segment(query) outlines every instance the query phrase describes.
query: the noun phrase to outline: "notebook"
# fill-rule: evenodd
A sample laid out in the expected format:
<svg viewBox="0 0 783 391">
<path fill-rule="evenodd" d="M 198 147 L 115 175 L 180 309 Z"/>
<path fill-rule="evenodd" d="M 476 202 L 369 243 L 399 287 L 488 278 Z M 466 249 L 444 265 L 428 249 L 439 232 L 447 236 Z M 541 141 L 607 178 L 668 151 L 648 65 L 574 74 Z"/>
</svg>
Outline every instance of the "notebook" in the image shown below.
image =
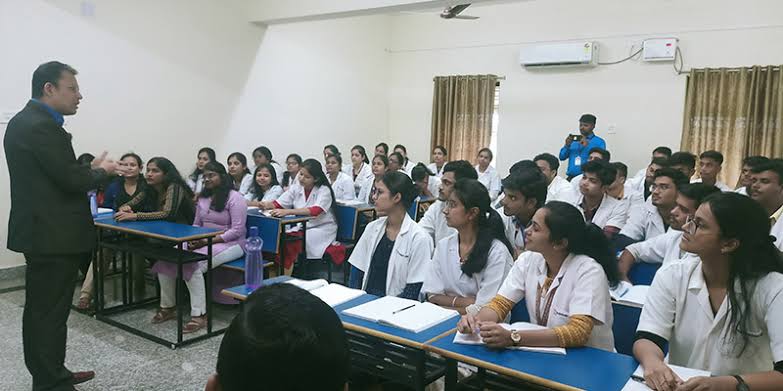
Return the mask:
<svg viewBox="0 0 783 391">
<path fill-rule="evenodd" d="M 365 292 L 361 290 L 349 288 L 339 284 L 329 284 L 326 280 L 320 279 L 309 281 L 294 279 L 285 282 L 299 287 L 308 291 L 315 296 L 319 298 L 331 307 L 335 307 L 365 294 Z"/>
<path fill-rule="evenodd" d="M 364 203 L 359 200 L 342 200 L 338 199 L 337 202 L 339 204 L 346 205 L 350 206 L 361 205 Z"/>
<path fill-rule="evenodd" d="M 113 211 L 113 209 L 108 208 L 98 207 L 97 210 L 97 214 L 112 213 Z"/>
<path fill-rule="evenodd" d="M 484 345 L 483 341 L 478 333 L 462 334 L 464 333 L 456 332 L 453 342 L 459 344 Z M 506 349 L 529 351 L 563 355 L 567 354 L 565 348 L 555 347 L 537 347 L 513 346 Z M 517 322 L 512 324 L 500 323 L 500 326 L 508 330 L 516 330 L 525 331 L 547 329 L 545 327 L 526 322 Z"/>
<path fill-rule="evenodd" d="M 610 289 L 610 295 L 612 299 L 618 302 L 638 306 L 643 306 L 646 300 L 647 293 L 649 289 L 649 285 L 632 285 L 625 281 L 621 281 L 614 289 Z"/>
<path fill-rule="evenodd" d="M 639 365 L 632 375 L 637 378 L 637 379 L 632 378 L 628 380 L 622 391 L 650 391 L 651 389 L 644 382 L 637 380 L 643 378 L 643 369 L 641 365 Z M 681 380 L 686 381 L 694 377 L 703 376 L 711 376 L 711 373 L 707 371 L 678 366 L 669 364 L 669 366 L 677 375 Z"/>
<path fill-rule="evenodd" d="M 343 314 L 416 333 L 420 332 L 458 315 L 458 311 L 446 309 L 428 302 L 423 303 L 413 300 L 391 296 L 387 296 L 343 311 Z"/>
</svg>

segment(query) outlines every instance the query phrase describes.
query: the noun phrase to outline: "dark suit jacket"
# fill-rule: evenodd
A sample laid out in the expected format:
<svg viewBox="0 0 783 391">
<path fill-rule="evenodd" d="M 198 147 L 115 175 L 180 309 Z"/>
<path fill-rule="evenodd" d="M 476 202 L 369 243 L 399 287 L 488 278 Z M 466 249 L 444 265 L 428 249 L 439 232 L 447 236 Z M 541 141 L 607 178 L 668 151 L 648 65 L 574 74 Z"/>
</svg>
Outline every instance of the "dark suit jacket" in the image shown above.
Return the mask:
<svg viewBox="0 0 783 391">
<path fill-rule="evenodd" d="M 27 254 L 71 254 L 88 252 L 95 248 L 96 235 L 87 195 L 88 191 L 97 187 L 99 183 L 107 178 L 106 170 L 98 169 L 94 170 L 77 162 L 71 143 L 71 137 L 40 104 L 30 101 L 24 109 L 13 117 L 8 124 L 4 139 L 4 145 L 10 180 L 11 202 L 7 245 L 10 250 Z"/>
</svg>

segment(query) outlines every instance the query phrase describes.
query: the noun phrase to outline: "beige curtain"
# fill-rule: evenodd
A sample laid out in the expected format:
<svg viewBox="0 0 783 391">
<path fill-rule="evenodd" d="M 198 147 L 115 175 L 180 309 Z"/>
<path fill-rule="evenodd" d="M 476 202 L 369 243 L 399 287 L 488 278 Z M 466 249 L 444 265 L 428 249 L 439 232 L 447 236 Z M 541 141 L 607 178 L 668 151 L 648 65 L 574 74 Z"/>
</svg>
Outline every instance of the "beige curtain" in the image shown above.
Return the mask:
<svg viewBox="0 0 783 391">
<path fill-rule="evenodd" d="M 488 147 L 490 143 L 495 91 L 497 80 L 497 75 L 461 75 L 457 76 L 440 76 L 434 78 L 431 137 L 431 149 L 438 144 L 446 147 L 449 153 L 449 160 L 458 160 L 463 159 L 473 162 L 481 148 Z"/>
<path fill-rule="evenodd" d="M 738 184 L 744 156 L 761 155 L 771 157 L 783 157 L 783 81 L 779 66 L 755 66 L 750 68 L 693 69 L 688 77 L 685 104 L 681 149 L 697 154 L 703 151 L 713 149 L 722 152 L 725 158 L 719 179 L 730 186 Z"/>
</svg>

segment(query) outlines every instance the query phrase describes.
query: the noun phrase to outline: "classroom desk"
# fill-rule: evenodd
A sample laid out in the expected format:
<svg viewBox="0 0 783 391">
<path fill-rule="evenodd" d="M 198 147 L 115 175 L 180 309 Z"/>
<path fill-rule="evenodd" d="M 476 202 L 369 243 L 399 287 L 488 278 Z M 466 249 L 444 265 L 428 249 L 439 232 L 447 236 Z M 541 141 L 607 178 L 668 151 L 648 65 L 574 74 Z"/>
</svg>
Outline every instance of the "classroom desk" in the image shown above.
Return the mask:
<svg viewBox="0 0 783 391">
<path fill-rule="evenodd" d="M 278 267 L 278 275 L 284 275 L 285 242 L 301 240 L 303 250 L 306 251 L 306 223 L 314 218 L 310 216 L 287 216 L 280 218 L 265 215 L 257 209 L 254 208 L 247 211 L 247 220 L 246 225 L 248 228 L 254 226 L 258 227 L 259 235 L 263 239 L 262 251 L 277 254 L 280 260 Z M 292 237 L 286 233 L 286 227 L 298 225 L 296 224 L 302 224 L 302 238 Z"/>
<path fill-rule="evenodd" d="M 638 365 L 632 357 L 593 348 L 569 348 L 566 355 L 561 355 L 513 350 L 493 350 L 481 345 L 466 345 L 453 343 L 454 332 L 426 345 L 425 349 L 447 358 L 446 387 L 448 391 L 457 389 L 457 362 L 461 362 L 500 374 L 523 383 L 534 384 L 548 389 L 559 390 L 618 391 L 622 389 Z"/>
<path fill-rule="evenodd" d="M 183 342 L 183 297 L 182 265 L 206 260 L 208 267 L 205 282 L 206 293 L 211 291 L 212 277 L 212 239 L 224 231 L 215 229 L 199 227 L 159 220 L 118 222 L 111 216 L 97 217 L 93 222 L 98 229 L 98 256 L 94 261 L 93 268 L 95 273 L 96 293 L 96 319 L 158 343 L 174 348 L 198 341 L 222 333 L 225 329 L 212 331 L 212 316 L 207 316 L 207 333 L 187 340 Z M 126 292 L 128 275 L 125 271 L 127 262 L 127 253 L 136 253 L 159 262 L 177 263 L 178 269 L 176 296 L 177 310 L 177 342 L 169 341 L 112 319 L 108 316 L 142 307 L 159 298 L 154 298 L 137 303 L 128 300 Z M 122 268 L 123 296 L 122 304 L 109 308 L 105 308 L 104 298 L 102 254 L 103 247 L 123 252 Z M 185 251 L 182 243 L 199 239 L 207 239 L 207 255 Z M 104 240 L 104 231 L 122 234 L 120 240 Z M 208 293 L 206 302 L 207 313 L 211 314 L 211 298 Z M 156 239 L 163 242 L 159 245 L 152 244 L 146 239 Z M 129 239 L 134 237 L 138 240 Z"/>
<path fill-rule="evenodd" d="M 354 242 L 358 240 L 358 229 L 361 221 L 361 217 L 364 213 L 371 212 L 373 221 L 377 215 L 374 206 L 367 204 L 342 204 L 338 202 L 336 205 L 336 216 L 338 227 L 337 236 L 337 240 L 341 241 Z"/>
</svg>

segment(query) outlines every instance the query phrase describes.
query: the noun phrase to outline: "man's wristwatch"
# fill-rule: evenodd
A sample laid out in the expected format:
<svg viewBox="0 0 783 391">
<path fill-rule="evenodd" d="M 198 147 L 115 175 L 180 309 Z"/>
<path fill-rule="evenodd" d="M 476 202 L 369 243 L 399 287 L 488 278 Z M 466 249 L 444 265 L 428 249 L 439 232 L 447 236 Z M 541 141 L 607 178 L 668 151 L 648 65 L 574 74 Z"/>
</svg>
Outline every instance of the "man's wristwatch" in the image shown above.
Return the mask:
<svg viewBox="0 0 783 391">
<path fill-rule="evenodd" d="M 520 344 L 521 343 L 522 337 L 518 330 L 511 330 L 510 338 L 515 346 Z"/>
<path fill-rule="evenodd" d="M 734 375 L 733 377 L 738 381 L 736 388 L 737 391 L 750 391 L 749 387 L 742 377 L 738 375 Z"/>
</svg>

